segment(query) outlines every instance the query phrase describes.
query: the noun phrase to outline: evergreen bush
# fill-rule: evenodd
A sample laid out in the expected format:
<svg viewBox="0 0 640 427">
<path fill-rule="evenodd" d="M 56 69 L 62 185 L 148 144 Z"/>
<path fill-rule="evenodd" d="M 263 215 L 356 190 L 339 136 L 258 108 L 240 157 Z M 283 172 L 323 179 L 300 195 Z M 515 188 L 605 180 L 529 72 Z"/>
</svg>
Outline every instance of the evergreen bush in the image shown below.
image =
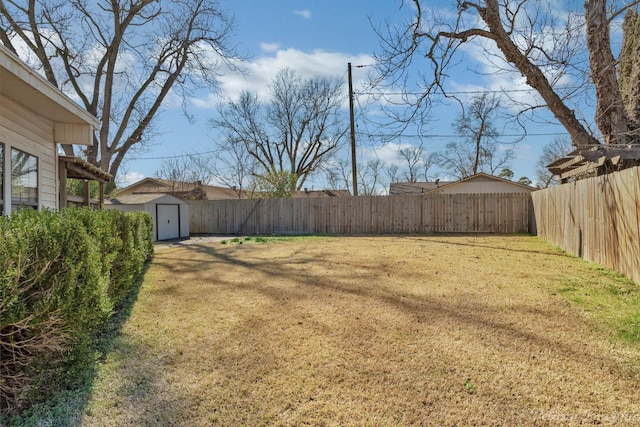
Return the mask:
<svg viewBox="0 0 640 427">
<path fill-rule="evenodd" d="M 94 338 L 118 305 L 127 295 L 153 251 L 151 216 L 145 213 L 124 213 L 117 211 L 95 211 L 71 208 L 60 212 L 21 210 L 8 217 L 0 217 L 0 353 L 0 412 L 10 413 L 30 404 L 46 398 L 47 394 L 64 387 L 71 387 L 79 380 L 84 369 L 95 361 Z"/>
</svg>

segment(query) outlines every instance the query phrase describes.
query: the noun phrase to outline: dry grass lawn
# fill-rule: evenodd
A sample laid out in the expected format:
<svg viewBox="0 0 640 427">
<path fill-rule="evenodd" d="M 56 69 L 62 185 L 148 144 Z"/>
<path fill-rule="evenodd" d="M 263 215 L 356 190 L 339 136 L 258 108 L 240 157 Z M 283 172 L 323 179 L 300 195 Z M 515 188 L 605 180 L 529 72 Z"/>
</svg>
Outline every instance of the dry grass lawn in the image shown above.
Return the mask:
<svg viewBox="0 0 640 427">
<path fill-rule="evenodd" d="M 533 236 L 403 236 L 395 237 L 301 238 L 257 242 L 192 244 L 157 252 L 130 318 L 98 373 L 82 426 L 255 426 L 266 425 L 305 426 L 363 425 L 380 426 L 431 425 L 640 425 L 640 346 L 620 338 L 634 333 L 626 318 L 638 300 L 635 285 L 607 271 L 561 253 Z"/>
</svg>

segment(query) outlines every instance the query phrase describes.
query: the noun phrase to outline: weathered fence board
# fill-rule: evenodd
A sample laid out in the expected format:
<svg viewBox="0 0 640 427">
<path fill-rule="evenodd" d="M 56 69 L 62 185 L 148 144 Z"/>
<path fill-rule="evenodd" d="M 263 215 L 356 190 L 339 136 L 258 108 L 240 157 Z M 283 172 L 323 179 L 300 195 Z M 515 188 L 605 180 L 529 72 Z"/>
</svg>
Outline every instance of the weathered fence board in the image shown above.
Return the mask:
<svg viewBox="0 0 640 427">
<path fill-rule="evenodd" d="M 640 166 L 618 172 L 562 185 L 532 193 L 537 234 L 552 243 L 571 253 L 619 271 L 640 284 Z"/>
<path fill-rule="evenodd" d="M 507 233 L 530 231 L 530 193 L 503 193 L 499 194 L 471 194 L 368 196 L 352 197 L 240 200 L 192 201 L 190 208 L 190 229 L 192 233 L 223 234 L 253 234 L 257 235 L 305 233 L 327 235 L 456 232 L 474 232 Z"/>
</svg>

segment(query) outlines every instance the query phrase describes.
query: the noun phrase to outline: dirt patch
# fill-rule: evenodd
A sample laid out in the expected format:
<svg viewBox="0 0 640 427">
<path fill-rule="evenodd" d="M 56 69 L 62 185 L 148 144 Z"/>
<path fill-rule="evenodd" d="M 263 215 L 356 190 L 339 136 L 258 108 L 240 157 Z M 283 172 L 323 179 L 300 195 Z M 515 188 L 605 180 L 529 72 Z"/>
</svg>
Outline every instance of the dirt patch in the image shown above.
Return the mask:
<svg viewBox="0 0 640 427">
<path fill-rule="evenodd" d="M 170 247 L 156 254 L 129 322 L 101 370 L 82 425 L 408 425 L 640 425 L 640 347 L 620 341 L 595 312 L 583 309 L 562 295 L 563 284 L 588 280 L 606 287 L 623 280 L 555 250 L 537 238 L 526 236 L 452 236 L 403 237 L 306 238 L 264 243 L 226 244 L 207 242 Z"/>
<path fill-rule="evenodd" d="M 202 235 L 193 235 L 188 238 L 170 240 L 166 241 L 161 241 L 155 242 L 154 248 L 156 251 L 171 248 L 182 247 L 188 245 L 201 245 L 219 243 L 222 241 L 229 241 L 232 239 L 237 238 L 237 236 L 217 235 L 204 234 Z"/>
</svg>

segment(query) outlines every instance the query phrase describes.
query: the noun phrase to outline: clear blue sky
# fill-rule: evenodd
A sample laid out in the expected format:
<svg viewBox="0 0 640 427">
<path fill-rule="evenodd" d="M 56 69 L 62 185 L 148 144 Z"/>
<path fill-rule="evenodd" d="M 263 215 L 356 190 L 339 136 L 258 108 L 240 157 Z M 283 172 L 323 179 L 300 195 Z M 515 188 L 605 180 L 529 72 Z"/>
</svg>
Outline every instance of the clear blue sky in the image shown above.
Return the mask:
<svg viewBox="0 0 640 427">
<path fill-rule="evenodd" d="M 152 177 L 164 158 L 210 151 L 216 136 L 207 125 L 207 120 L 216 114 L 215 105 L 222 98 L 232 96 L 244 89 L 266 94 L 268 81 L 283 67 L 291 67 L 304 76 L 323 75 L 344 78 L 346 92 L 346 71 L 348 62 L 358 65 L 373 64 L 372 53 L 379 50 L 379 43 L 372 26 L 384 25 L 385 21 L 400 23 L 412 12 L 407 5 L 400 10 L 400 0 L 238 0 L 222 2 L 235 17 L 237 26 L 234 38 L 238 51 L 249 58 L 244 65 L 246 74 L 227 73 L 221 79 L 223 92 L 216 96 L 206 93 L 197 93 L 188 103 L 189 112 L 197 119 L 195 123 L 189 123 L 183 116 L 179 106 L 167 106 L 156 124 L 158 135 L 154 137 L 153 145 L 147 153 L 131 154 L 121 170 L 121 187 L 144 177 Z M 526 88 L 516 76 L 494 75 L 480 75 L 464 69 L 469 68 L 487 72 L 483 58 L 468 52 L 466 65 L 450 82 L 452 90 L 464 91 L 497 90 L 503 87 Z M 516 179 L 522 176 L 535 177 L 533 169 L 542 148 L 554 136 L 544 135 L 526 137 L 516 146 L 517 158 L 510 164 Z M 441 150 L 452 135 L 451 125 L 460 109 L 442 107 L 433 117 L 431 138 L 425 138 L 424 150 L 429 151 Z M 412 139 L 408 137 L 385 146 L 360 145 L 358 153 L 362 162 L 377 157 L 388 163 L 398 162 L 396 151 L 399 145 L 411 143 Z M 546 124 L 527 128 L 531 134 L 551 134 L 564 131 L 561 127 Z M 357 92 L 365 76 L 365 69 L 354 69 L 354 85 Z M 325 186 L 321 179 L 310 184 L 316 188 Z M 439 172 L 440 179 L 447 179 L 446 172 Z M 439 2 L 430 2 L 429 6 L 436 7 Z M 522 96 L 534 96 L 524 91 Z M 367 103 L 363 97 L 360 103 Z"/>
</svg>

